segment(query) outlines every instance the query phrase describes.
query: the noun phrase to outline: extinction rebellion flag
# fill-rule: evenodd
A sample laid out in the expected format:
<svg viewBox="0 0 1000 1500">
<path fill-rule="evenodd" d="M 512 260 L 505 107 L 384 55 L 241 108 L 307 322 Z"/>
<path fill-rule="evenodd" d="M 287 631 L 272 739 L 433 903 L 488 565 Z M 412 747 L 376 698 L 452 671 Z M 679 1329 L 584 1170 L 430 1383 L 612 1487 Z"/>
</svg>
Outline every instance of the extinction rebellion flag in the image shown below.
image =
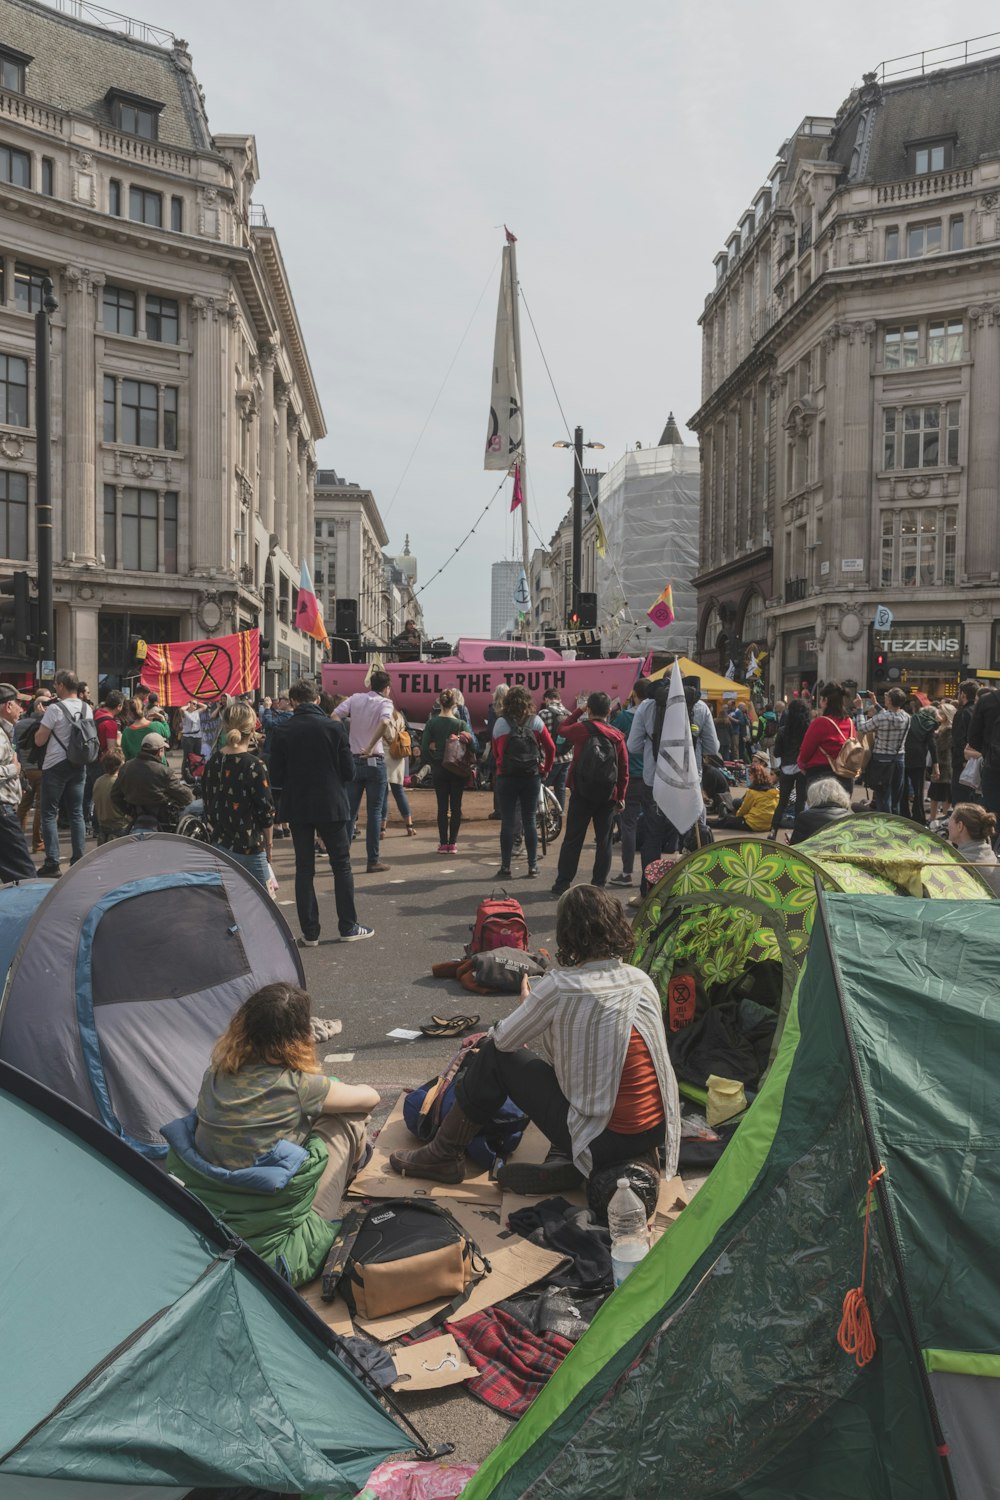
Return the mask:
<svg viewBox="0 0 1000 1500">
<path fill-rule="evenodd" d="M 259 630 L 253 629 L 209 640 L 172 643 L 163 645 L 149 644 L 140 677 L 142 684 L 157 693 L 162 704 L 169 707 L 182 706 L 191 700 L 212 701 L 225 695 L 238 696 L 256 689 L 259 684 Z"/>
</svg>

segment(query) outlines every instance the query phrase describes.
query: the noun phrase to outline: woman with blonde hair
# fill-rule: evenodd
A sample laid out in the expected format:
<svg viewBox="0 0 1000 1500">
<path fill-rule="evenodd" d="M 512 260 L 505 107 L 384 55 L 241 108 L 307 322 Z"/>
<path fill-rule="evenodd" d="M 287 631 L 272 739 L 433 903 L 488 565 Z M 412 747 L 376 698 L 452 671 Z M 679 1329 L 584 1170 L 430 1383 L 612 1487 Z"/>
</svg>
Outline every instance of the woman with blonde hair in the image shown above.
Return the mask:
<svg viewBox="0 0 1000 1500">
<path fill-rule="evenodd" d="M 338 1216 L 345 1187 L 365 1155 L 367 1117 L 380 1101 L 377 1091 L 365 1085 L 348 1085 L 325 1076 L 318 1064 L 311 1024 L 311 1003 L 308 993 L 293 984 L 278 982 L 263 986 L 242 1003 L 214 1047 L 193 1115 L 164 1127 L 172 1149 L 166 1166 L 266 1260 L 286 1268 L 295 1286 L 318 1274 L 334 1236 L 328 1221 Z M 260 1186 L 277 1176 L 273 1191 Z"/>
<path fill-rule="evenodd" d="M 214 844 L 237 862 L 264 886 L 268 885 L 275 810 L 265 763 L 250 747 L 256 727 L 256 715 L 248 702 L 236 701 L 225 708 L 221 716 L 218 742 L 204 770 L 202 789 L 205 816 L 212 830 Z"/>
</svg>

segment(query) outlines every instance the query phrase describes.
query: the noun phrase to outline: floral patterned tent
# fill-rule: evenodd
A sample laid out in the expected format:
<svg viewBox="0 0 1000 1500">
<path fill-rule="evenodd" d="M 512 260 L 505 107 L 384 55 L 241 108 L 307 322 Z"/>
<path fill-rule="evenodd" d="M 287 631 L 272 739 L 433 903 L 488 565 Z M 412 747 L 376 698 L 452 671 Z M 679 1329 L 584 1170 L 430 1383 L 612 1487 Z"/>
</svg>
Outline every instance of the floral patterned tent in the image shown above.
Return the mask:
<svg viewBox="0 0 1000 1500">
<path fill-rule="evenodd" d="M 663 997 L 674 971 L 694 972 L 706 987 L 743 975 L 750 965 L 768 960 L 782 962 L 784 1009 L 804 962 L 816 908 L 816 884 L 833 891 L 973 900 L 992 900 L 992 891 L 979 872 L 942 839 L 907 820 L 874 812 L 839 821 L 796 847 L 751 838 L 711 844 L 681 859 L 649 892 L 636 917 L 634 963 L 652 975 Z"/>
</svg>

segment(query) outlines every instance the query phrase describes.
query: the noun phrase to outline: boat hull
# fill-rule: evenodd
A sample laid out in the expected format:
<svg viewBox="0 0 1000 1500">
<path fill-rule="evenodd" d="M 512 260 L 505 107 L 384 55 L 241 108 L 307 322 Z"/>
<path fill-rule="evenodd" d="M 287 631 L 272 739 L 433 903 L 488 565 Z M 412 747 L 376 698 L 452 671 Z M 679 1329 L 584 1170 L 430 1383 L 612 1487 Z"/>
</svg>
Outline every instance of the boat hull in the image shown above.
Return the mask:
<svg viewBox="0 0 1000 1500">
<path fill-rule="evenodd" d="M 409 721 L 425 722 L 439 693 L 447 687 L 458 688 L 463 694 L 475 728 L 484 726 L 494 691 L 501 684 L 525 686 L 540 707 L 544 691 L 551 686 L 559 689 L 563 703 L 574 708 L 578 698 L 595 691 L 605 691 L 613 702 L 625 703 L 642 665 L 642 659 L 629 657 L 570 661 L 558 658 L 524 662 L 473 662 L 453 657 L 434 662 L 386 663 L 393 702 Z M 365 663 L 353 665 L 323 664 L 322 685 L 326 692 L 346 696 L 362 690 L 369 667 Z"/>
</svg>

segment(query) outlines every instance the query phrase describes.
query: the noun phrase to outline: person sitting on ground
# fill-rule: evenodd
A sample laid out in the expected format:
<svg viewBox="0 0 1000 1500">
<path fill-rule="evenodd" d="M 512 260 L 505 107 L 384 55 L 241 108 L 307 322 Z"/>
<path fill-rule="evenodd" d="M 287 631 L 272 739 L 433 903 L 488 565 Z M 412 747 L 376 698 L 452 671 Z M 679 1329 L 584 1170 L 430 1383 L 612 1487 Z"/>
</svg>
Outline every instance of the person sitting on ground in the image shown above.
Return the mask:
<svg viewBox="0 0 1000 1500">
<path fill-rule="evenodd" d="M 129 825 L 127 817 L 115 806 L 112 795 L 125 759 L 123 751 L 116 744 L 107 749 L 101 761 L 102 773 L 93 786 L 93 812 L 97 833 L 97 845 L 102 845 L 127 833 Z"/>
<path fill-rule="evenodd" d="M 111 792 L 111 802 L 118 812 L 140 826 L 153 829 L 162 825 L 173 826 L 178 812 L 193 801 L 193 794 L 176 773 L 169 770 L 164 759 L 168 741 L 158 732 L 148 732 L 142 740 L 138 755 L 124 766 Z"/>
<path fill-rule="evenodd" d="M 456 1081 L 455 1102 L 432 1141 L 419 1149 L 393 1152 L 389 1162 L 396 1173 L 447 1183 L 462 1182 L 466 1147 L 509 1097 L 542 1131 L 553 1148 L 544 1164 L 506 1162 L 497 1178 L 504 1191 L 547 1195 L 569 1190 L 584 1177 L 638 1161 L 659 1177 L 658 1149 L 665 1144 L 667 1176 L 675 1174 L 679 1144 L 679 1102 L 676 1082 L 666 1049 L 662 1009 L 656 986 L 645 972 L 628 964 L 634 938 L 620 903 L 600 888 L 578 885 L 562 896 L 557 913 L 557 965 L 532 986 L 524 979 L 519 1008 L 492 1028 Z"/>
<path fill-rule="evenodd" d="M 981 805 L 963 802 L 953 808 L 948 824 L 947 836 L 949 841 L 966 860 L 976 864 L 997 866 L 998 862 L 993 846 L 997 828 L 997 819 L 995 814 L 984 809 Z"/>
<path fill-rule="evenodd" d="M 194 1113 L 163 1128 L 171 1147 L 165 1166 L 270 1264 L 287 1268 L 293 1285 L 299 1285 L 318 1274 L 334 1238 L 345 1188 L 367 1154 L 367 1119 L 381 1101 L 377 1091 L 366 1085 L 349 1085 L 325 1076 L 318 1063 L 311 1025 L 311 1003 L 308 993 L 295 985 L 276 981 L 257 990 L 237 1010 L 213 1050 Z"/>
<path fill-rule="evenodd" d="M 796 844 L 802 842 L 831 824 L 853 816 L 851 799 L 838 778 L 831 776 L 813 782 L 808 789 L 805 809 L 797 816 L 789 843 Z"/>
<path fill-rule="evenodd" d="M 748 774 L 748 787 L 735 811 L 717 820 L 714 826 L 718 828 L 766 833 L 770 828 L 779 803 L 779 791 L 775 783 L 775 777 L 769 766 L 767 752 L 760 752 L 751 762 Z"/>
</svg>

